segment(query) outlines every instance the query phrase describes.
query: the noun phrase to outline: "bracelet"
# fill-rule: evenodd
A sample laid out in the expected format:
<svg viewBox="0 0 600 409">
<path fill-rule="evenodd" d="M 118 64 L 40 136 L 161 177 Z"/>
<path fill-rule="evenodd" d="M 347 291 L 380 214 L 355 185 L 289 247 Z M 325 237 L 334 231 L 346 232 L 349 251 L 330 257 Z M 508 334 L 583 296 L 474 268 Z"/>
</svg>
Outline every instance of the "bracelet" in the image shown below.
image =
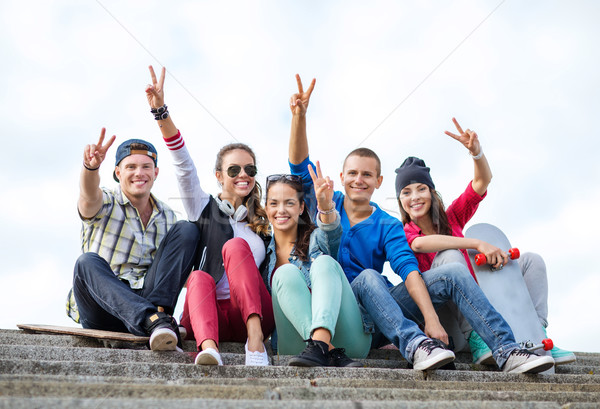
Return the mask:
<svg viewBox="0 0 600 409">
<path fill-rule="evenodd" d="M 328 215 L 333 213 L 336 211 L 335 204 L 334 202 L 331 202 L 332 206 L 330 210 L 324 211 L 317 206 L 317 209 L 319 214 Z"/>
<path fill-rule="evenodd" d="M 91 168 L 87 166 L 85 162 L 83 162 L 83 167 L 89 171 L 95 171 L 99 169 L 99 166 L 95 168 Z"/>
<path fill-rule="evenodd" d="M 478 160 L 482 158 L 483 155 L 483 151 L 480 147 L 480 151 L 479 154 L 475 155 L 470 154 L 473 160 Z"/>
<path fill-rule="evenodd" d="M 169 117 L 168 107 L 166 104 L 162 106 L 157 108 L 151 108 L 150 112 L 154 115 L 154 119 L 157 120 L 163 120 Z"/>
</svg>

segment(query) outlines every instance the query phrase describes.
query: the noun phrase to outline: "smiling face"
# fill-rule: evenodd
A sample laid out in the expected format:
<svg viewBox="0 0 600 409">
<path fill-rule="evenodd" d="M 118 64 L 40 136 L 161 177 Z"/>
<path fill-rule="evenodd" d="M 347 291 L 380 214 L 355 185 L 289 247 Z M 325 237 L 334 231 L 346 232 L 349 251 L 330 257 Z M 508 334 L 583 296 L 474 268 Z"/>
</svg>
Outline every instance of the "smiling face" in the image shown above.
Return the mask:
<svg viewBox="0 0 600 409">
<path fill-rule="evenodd" d="M 120 182 L 121 190 L 130 201 L 133 200 L 143 199 L 149 197 L 152 186 L 158 174 L 159 169 L 155 167 L 153 159 L 147 155 L 135 154 L 124 158 L 115 169 L 115 173 Z"/>
<path fill-rule="evenodd" d="M 236 203 L 236 207 L 242 202 L 244 198 L 250 194 L 255 185 L 255 177 L 249 176 L 244 169 L 246 166 L 255 164 L 253 158 L 247 151 L 240 149 L 235 149 L 226 153 L 223 157 L 221 168 L 214 173 L 222 187 L 222 191 L 221 198 Z M 227 170 L 231 167 L 236 165 L 240 167 L 240 173 L 233 177 L 229 176 Z"/>
<path fill-rule="evenodd" d="M 299 193 L 293 187 L 286 183 L 280 182 L 270 184 L 267 192 L 266 209 L 268 219 L 274 231 L 285 232 L 292 232 L 297 231 L 299 219 L 304 210 L 304 203 L 299 200 Z"/>
<path fill-rule="evenodd" d="M 430 211 L 432 203 L 432 198 L 430 188 L 426 184 L 420 183 L 414 183 L 407 186 L 402 189 L 398 198 L 403 209 L 407 213 L 411 220 L 416 222 L 430 217 Z"/>
<path fill-rule="evenodd" d="M 369 202 L 375 190 L 381 186 L 383 178 L 378 172 L 378 163 L 376 159 L 371 157 L 365 157 L 352 155 L 346 158 L 343 171 L 340 175 L 342 184 L 344 188 L 346 196 L 351 200 L 355 202 Z"/>
</svg>

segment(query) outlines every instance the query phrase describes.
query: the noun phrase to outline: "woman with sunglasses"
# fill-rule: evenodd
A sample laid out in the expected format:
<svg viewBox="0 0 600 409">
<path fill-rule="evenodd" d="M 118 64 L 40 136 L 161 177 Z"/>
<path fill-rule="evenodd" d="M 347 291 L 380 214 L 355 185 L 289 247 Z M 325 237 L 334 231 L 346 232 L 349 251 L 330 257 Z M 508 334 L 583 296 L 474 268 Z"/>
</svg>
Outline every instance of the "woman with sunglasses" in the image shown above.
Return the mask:
<svg viewBox="0 0 600 409">
<path fill-rule="evenodd" d="M 186 330 L 188 338 L 193 337 L 196 341 L 199 352 L 195 360 L 195 364 L 214 365 L 223 365 L 218 346 L 220 341 L 246 342 L 246 365 L 269 366 L 269 360 L 263 341 L 272 332 L 274 325 L 272 302 L 258 269 L 265 258 L 268 224 L 265 211 L 260 202 L 262 189 L 255 179 L 257 172 L 255 154 L 246 144 L 237 143 L 226 145 L 218 152 L 215 167 L 215 175 L 223 191 L 215 198 L 202 190 L 193 161 L 188 152 L 180 133 L 175 126 L 164 103 L 164 67 L 158 82 L 153 67 L 149 66 L 153 85 L 147 85 L 146 92 L 149 104 L 167 145 L 173 156 L 180 192 L 188 218 L 195 221 L 200 231 L 200 240 L 198 244 L 196 270 L 190 274 L 187 284 L 187 291 L 181 323 Z"/>
<path fill-rule="evenodd" d="M 489 263 L 497 268 L 508 262 L 508 254 L 502 249 L 477 239 L 464 238 L 462 231 L 467 222 L 473 217 L 481 201 L 485 198 L 492 175 L 488 161 L 483 152 L 477 134 L 469 129 L 464 131 L 454 117 L 453 119 L 458 135 L 448 131 L 444 133 L 460 142 L 469 152 L 474 162 L 474 176 L 464 192 L 446 210 L 430 175 L 430 170 L 420 158 L 408 157 L 396 171 L 396 193 L 407 239 L 418 260 L 420 269 L 424 272 L 440 264 L 457 261 L 466 265 L 475 279 L 475 274 L 467 253 L 466 249 L 475 249 L 484 254 Z M 527 287 L 541 324 L 545 329 L 547 325 L 548 303 L 548 289 L 546 267 L 542 257 L 533 253 L 523 253 L 518 261 Z M 471 349 L 474 363 L 494 362 L 490 350 L 477 333 L 469 331 L 469 327 L 462 327 Z M 555 347 L 551 352 L 556 365 L 572 362 L 577 358 L 572 352 Z"/>
<path fill-rule="evenodd" d="M 363 366 L 348 357 L 363 358 L 368 354 L 371 343 L 371 335 L 364 332 L 361 315 L 352 290 L 340 265 L 331 255 L 337 254 L 342 232 L 339 215 L 333 203 L 333 183 L 328 177 L 324 178 L 317 161 L 316 175 L 311 166 L 309 170 L 313 181 L 319 212 L 317 218 L 318 227 L 313 224 L 303 198 L 302 180 L 296 175 L 272 175 L 267 178 L 266 193 L 266 210 L 273 236 L 267 250 L 268 268 L 263 271 L 263 277 L 272 294 L 278 341 L 278 352 L 283 355 L 301 354 L 290 360 L 289 366 L 333 366 L 344 367 Z"/>
</svg>

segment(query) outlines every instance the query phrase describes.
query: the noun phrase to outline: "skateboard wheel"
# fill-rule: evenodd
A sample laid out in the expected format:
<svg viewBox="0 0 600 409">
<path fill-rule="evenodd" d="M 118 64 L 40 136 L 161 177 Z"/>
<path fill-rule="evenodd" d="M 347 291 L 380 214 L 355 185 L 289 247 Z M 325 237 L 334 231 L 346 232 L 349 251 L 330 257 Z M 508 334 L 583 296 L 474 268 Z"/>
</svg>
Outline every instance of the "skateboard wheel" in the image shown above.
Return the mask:
<svg viewBox="0 0 600 409">
<path fill-rule="evenodd" d="M 554 348 L 552 339 L 548 338 L 542 340 L 543 348 L 546 352 Z"/>
<path fill-rule="evenodd" d="M 477 266 L 480 266 L 486 264 L 487 260 L 485 255 L 482 253 L 480 253 L 475 256 L 475 262 Z"/>
<path fill-rule="evenodd" d="M 508 250 L 509 256 L 512 260 L 517 259 L 520 257 L 520 252 L 518 248 L 512 248 Z"/>
</svg>

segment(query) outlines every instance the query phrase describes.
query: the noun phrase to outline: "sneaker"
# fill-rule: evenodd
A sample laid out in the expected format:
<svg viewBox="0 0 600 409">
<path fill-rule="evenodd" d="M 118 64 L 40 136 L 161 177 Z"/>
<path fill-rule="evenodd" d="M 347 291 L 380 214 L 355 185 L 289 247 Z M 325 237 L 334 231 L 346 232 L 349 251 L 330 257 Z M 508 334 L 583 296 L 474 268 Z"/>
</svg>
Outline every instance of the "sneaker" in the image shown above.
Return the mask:
<svg viewBox="0 0 600 409">
<path fill-rule="evenodd" d="M 468 341 L 469 345 L 472 355 L 473 364 L 494 365 L 495 363 L 491 350 L 479 335 L 475 331 L 471 331 Z"/>
<path fill-rule="evenodd" d="M 571 363 L 576 361 L 576 357 L 574 353 L 570 351 L 564 350 L 554 346 L 551 352 L 552 357 L 554 360 L 556 365 Z M 544 326 L 544 332 L 547 338 L 546 328 Z"/>
<path fill-rule="evenodd" d="M 328 356 L 328 366 L 335 367 L 361 367 L 365 366 L 362 363 L 355 361 L 348 357 L 345 353 L 345 348 L 335 348 L 329 351 Z"/>
<path fill-rule="evenodd" d="M 321 341 L 316 341 L 308 338 L 306 348 L 302 351 L 300 355 L 291 358 L 288 364 L 290 366 L 308 367 L 321 366 L 329 366 L 329 354 L 328 345 Z"/>
<path fill-rule="evenodd" d="M 246 341 L 245 348 L 245 366 L 269 366 L 270 364 L 269 358 L 266 349 L 263 344 L 264 352 L 254 351 L 248 351 L 248 344 Z"/>
<path fill-rule="evenodd" d="M 148 317 L 145 322 L 144 326 L 146 330 L 150 335 L 149 345 L 151 350 L 156 351 L 171 351 L 175 350 L 182 351 L 182 346 L 180 337 L 178 327 L 174 319 L 170 316 L 163 312 L 156 312 Z"/>
<path fill-rule="evenodd" d="M 507 373 L 538 373 L 549 369 L 554 366 L 554 360 L 549 356 L 539 356 L 532 353 L 525 349 L 516 349 L 511 353 L 503 367 L 502 370 Z"/>
<path fill-rule="evenodd" d="M 223 364 L 221 357 L 218 351 L 213 348 L 207 348 L 207 349 L 200 351 L 197 355 L 195 359 L 195 365 L 215 365 L 222 366 Z"/>
<path fill-rule="evenodd" d="M 455 359 L 455 354 L 451 351 L 446 349 L 441 341 L 429 338 L 420 343 L 413 356 L 413 368 L 417 370 L 426 370 L 435 369 L 447 364 Z"/>
</svg>

